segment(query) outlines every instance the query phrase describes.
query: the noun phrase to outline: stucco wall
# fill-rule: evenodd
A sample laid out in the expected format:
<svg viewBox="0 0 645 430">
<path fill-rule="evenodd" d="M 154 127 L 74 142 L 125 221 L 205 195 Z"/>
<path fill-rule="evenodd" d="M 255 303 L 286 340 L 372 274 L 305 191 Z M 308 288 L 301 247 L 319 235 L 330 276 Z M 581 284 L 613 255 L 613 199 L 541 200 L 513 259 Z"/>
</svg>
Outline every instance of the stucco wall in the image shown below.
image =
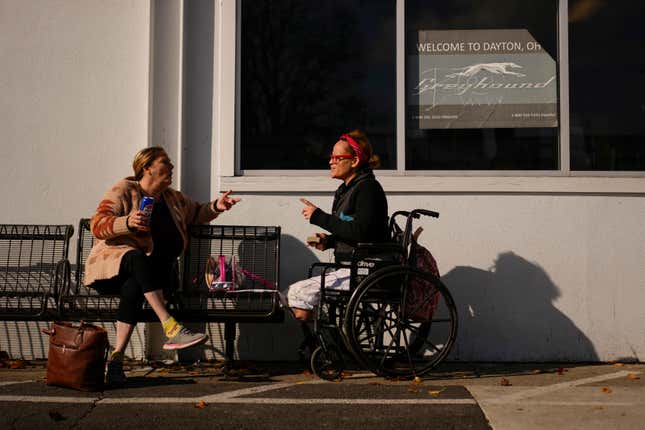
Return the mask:
<svg viewBox="0 0 645 430">
<path fill-rule="evenodd" d="M 0 193 L 4 202 L 0 222 L 45 223 L 76 223 L 81 216 L 91 214 L 105 189 L 118 178 L 130 174 L 130 164 L 135 150 L 148 145 L 148 122 L 150 5 L 146 0 L 110 2 L 95 0 L 72 1 L 0 0 L 0 95 L 0 170 L 2 174 Z"/>
<path fill-rule="evenodd" d="M 151 143 L 169 145 L 169 153 L 175 154 L 183 188 L 199 198 L 216 195 L 221 159 L 232 159 L 233 141 L 217 137 L 225 103 L 217 93 L 223 82 L 211 81 L 209 74 L 218 75 L 217 38 L 202 36 L 199 26 L 216 26 L 200 12 L 217 13 L 210 2 L 195 2 L 187 9 L 168 2 L 133 1 L 38 1 L 0 0 L 0 131 L 0 194 L 5 202 L 0 213 L 0 223 L 77 223 L 79 218 L 91 214 L 105 189 L 118 178 L 128 175 L 133 152 Z M 390 210 L 425 207 L 441 212 L 439 220 L 427 220 L 421 241 L 431 249 L 459 308 L 461 326 L 453 360 L 611 360 L 642 357 L 645 352 L 645 314 L 640 306 L 645 300 L 645 185 L 640 193 L 625 195 L 586 191 L 554 194 L 546 190 L 532 193 L 444 192 L 423 191 L 389 193 Z M 315 230 L 301 218 L 298 197 L 305 197 L 324 208 L 331 206 L 331 193 L 307 194 L 283 191 L 241 194 L 244 200 L 217 223 L 282 225 L 281 288 L 305 275 L 308 263 L 331 256 L 305 248 L 301 240 Z M 237 346 L 239 357 L 258 359 L 294 359 L 300 336 L 299 328 L 291 322 L 275 325 L 240 325 Z M 1 323 L 0 347 L 17 356 L 34 357 L 46 350 L 36 324 Z M 204 354 L 208 357 L 222 355 L 221 327 L 213 324 L 207 328 L 214 339 Z M 213 71 L 203 72 L 203 51 L 215 48 Z M 151 52 L 156 52 L 158 67 L 184 66 L 156 74 L 151 69 Z M 142 357 L 146 333 L 154 333 L 159 327 L 150 327 L 130 355 Z M 159 355 L 160 337 L 156 333 L 151 352 Z M 212 92 L 216 101 L 212 106 L 203 94 Z M 323 174 L 319 181 L 329 181 L 332 190 L 337 184 Z M 152 31 L 151 15 L 161 24 Z M 298 178 L 285 178 L 285 183 L 298 183 Z M 162 32 L 171 27 L 175 39 Z M 185 41 L 202 40 L 186 48 Z M 189 73 L 192 84 L 183 87 Z M 187 21 L 192 30 L 181 30 Z"/>
<path fill-rule="evenodd" d="M 0 194 L 3 200 L 0 223 L 56 223 L 77 225 L 79 218 L 91 215 L 105 190 L 119 178 L 131 174 L 130 164 L 135 151 L 148 145 L 149 122 L 150 2 L 146 0 L 117 1 L 85 0 L 70 1 L 38 0 L 0 0 L 0 173 Z M 47 350 L 47 339 L 39 331 L 46 323 L 0 322 L 0 349 L 20 358 L 43 358 Z M 137 331 L 128 354 L 140 358 L 144 356 L 145 344 L 142 325 Z"/>
<path fill-rule="evenodd" d="M 457 345 L 451 358 L 461 360 L 530 361 L 558 360 L 573 361 L 608 361 L 627 358 L 641 360 L 645 352 L 645 315 L 640 304 L 645 300 L 645 227 L 642 222 L 645 209 L 645 197 L 585 195 L 389 195 L 390 211 L 420 207 L 436 210 L 441 214 L 440 219 L 423 221 L 424 231 L 420 240 L 436 256 L 443 278 L 458 304 L 460 328 Z M 219 222 L 279 225 L 283 228 L 281 287 L 305 275 L 307 264 L 318 258 L 326 262 L 331 257 L 328 252 L 311 251 L 302 244 L 301 240 L 316 230 L 301 217 L 298 197 L 302 196 L 328 210 L 331 205 L 331 196 L 294 194 L 289 196 L 246 195 L 235 211 L 221 217 Z M 274 335 L 286 344 L 292 343 L 290 329 L 278 329 Z"/>
</svg>

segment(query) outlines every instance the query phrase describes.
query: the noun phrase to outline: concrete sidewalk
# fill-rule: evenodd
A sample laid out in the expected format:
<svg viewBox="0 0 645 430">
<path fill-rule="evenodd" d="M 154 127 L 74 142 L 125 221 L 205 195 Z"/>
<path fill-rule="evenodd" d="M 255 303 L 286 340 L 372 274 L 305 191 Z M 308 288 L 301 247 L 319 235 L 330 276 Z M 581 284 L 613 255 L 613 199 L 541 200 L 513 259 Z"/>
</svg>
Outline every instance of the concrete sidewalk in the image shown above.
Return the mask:
<svg viewBox="0 0 645 430">
<path fill-rule="evenodd" d="M 341 382 L 324 382 L 301 370 L 296 363 L 240 363 L 236 370 L 225 373 L 221 362 L 197 363 L 190 365 L 128 362 L 129 386 L 100 393 L 86 393 L 44 385 L 45 362 L 30 363 L 19 369 L 0 369 L 0 428 L 72 427 L 103 428 L 126 424 L 142 428 L 177 428 L 187 419 L 192 428 L 279 428 L 306 423 L 309 428 L 477 428 L 510 429 L 608 429 L 641 429 L 645 420 L 645 365 L 639 364 L 572 365 L 568 364 L 516 364 L 452 363 L 443 365 L 420 381 L 389 380 L 361 371 L 349 371 Z"/>
</svg>

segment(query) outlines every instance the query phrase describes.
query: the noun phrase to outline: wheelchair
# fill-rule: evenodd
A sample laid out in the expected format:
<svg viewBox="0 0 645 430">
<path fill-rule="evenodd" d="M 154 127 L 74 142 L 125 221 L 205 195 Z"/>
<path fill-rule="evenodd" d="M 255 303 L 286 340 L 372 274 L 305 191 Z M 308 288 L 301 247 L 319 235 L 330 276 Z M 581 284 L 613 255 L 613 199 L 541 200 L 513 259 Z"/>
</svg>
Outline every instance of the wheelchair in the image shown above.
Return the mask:
<svg viewBox="0 0 645 430">
<path fill-rule="evenodd" d="M 453 298 L 438 276 L 418 266 L 418 256 L 417 235 L 412 232 L 413 221 L 423 216 L 438 217 L 439 213 L 423 209 L 408 211 L 397 211 L 389 219 L 391 242 L 360 244 L 355 248 L 349 264 L 315 263 L 309 268 L 309 278 L 320 272 L 321 279 L 320 303 L 314 310 L 313 333 L 304 325 L 306 339 L 303 345 L 313 338 L 315 347 L 310 357 L 310 369 L 319 377 L 326 380 L 340 380 L 349 360 L 380 376 L 403 379 L 421 376 L 429 372 L 446 357 L 455 341 L 457 332 L 457 312 Z M 350 269 L 350 290 L 325 289 L 325 273 L 345 267 Z M 397 223 L 397 218 L 405 218 L 405 225 L 402 230 Z"/>
</svg>

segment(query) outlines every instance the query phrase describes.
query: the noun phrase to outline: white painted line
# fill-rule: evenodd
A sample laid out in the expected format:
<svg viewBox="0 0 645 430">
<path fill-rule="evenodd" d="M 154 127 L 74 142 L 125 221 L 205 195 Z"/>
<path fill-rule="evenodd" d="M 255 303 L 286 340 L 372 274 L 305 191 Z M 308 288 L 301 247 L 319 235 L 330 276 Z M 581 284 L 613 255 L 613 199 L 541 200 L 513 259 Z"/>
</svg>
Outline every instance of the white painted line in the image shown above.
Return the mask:
<svg viewBox="0 0 645 430">
<path fill-rule="evenodd" d="M 271 391 L 297 385 L 296 383 L 278 383 L 276 384 L 270 384 L 261 386 L 242 389 L 231 391 L 224 392 L 206 396 L 207 397 L 202 398 L 203 401 L 215 401 L 219 399 L 227 399 L 242 396 L 255 394 L 263 392 Z M 306 384 L 319 383 L 316 381 L 307 381 Z"/>
<path fill-rule="evenodd" d="M 283 405 L 316 404 L 370 405 L 393 405 L 402 404 L 406 405 L 423 404 L 457 404 L 461 405 L 470 404 L 474 405 L 478 403 L 473 399 L 436 399 L 432 398 L 408 399 L 389 399 L 383 398 L 379 399 L 323 398 L 257 398 L 239 397 L 300 385 L 322 384 L 328 382 L 323 380 L 314 380 L 304 382 L 271 384 L 197 397 L 130 397 L 110 398 L 78 397 L 46 396 L 0 396 L 0 402 L 29 402 L 52 403 L 94 403 L 98 405 L 107 404 L 113 405 L 117 404 L 195 404 L 202 401 L 208 404 L 266 404 Z"/>
<path fill-rule="evenodd" d="M 296 383 L 280 383 L 276 384 L 270 384 L 261 386 L 242 389 L 197 397 L 148 397 L 128 398 L 104 398 L 98 404 L 119 404 L 124 403 L 124 399 L 128 402 L 133 403 L 196 403 L 201 401 L 213 403 L 223 403 L 233 398 L 245 395 L 250 395 L 279 389 L 297 385 Z M 317 381 L 311 381 L 306 384 L 317 383 Z"/>
<path fill-rule="evenodd" d="M 22 384 L 28 383 L 37 382 L 36 380 L 28 380 L 24 381 L 16 381 L 0 382 L 0 386 L 5 386 L 9 385 Z"/>
<path fill-rule="evenodd" d="M 307 381 L 271 384 L 208 395 L 196 397 L 124 397 L 116 398 L 74 397 L 52 396 L 0 396 L 0 402 L 30 402 L 53 403 L 94 403 L 98 405 L 107 404 L 113 405 L 122 404 L 195 404 L 202 401 L 208 404 L 262 404 L 285 405 L 313 404 L 372 405 L 397 405 L 434 404 L 477 405 L 476 401 L 470 398 L 460 399 L 443 399 L 429 398 L 407 399 L 391 399 L 383 398 L 379 399 L 325 398 L 258 398 L 240 397 L 301 385 L 308 385 L 329 383 L 326 381 L 318 379 Z"/>
<path fill-rule="evenodd" d="M 136 398 L 127 397 L 121 398 L 105 398 L 100 400 L 96 405 L 111 404 L 172 404 L 193 403 L 197 403 L 204 400 L 201 398 L 173 397 L 158 397 L 160 398 L 149 397 Z"/>
<path fill-rule="evenodd" d="M 178 397 L 154 398 L 156 397 L 138 398 L 125 397 L 121 398 L 105 398 L 100 400 L 95 398 L 38 396 L 0 396 L 0 402 L 29 402 L 52 403 L 91 403 L 96 402 L 97 405 L 108 404 L 187 404 L 193 404 L 203 401 L 207 404 L 269 404 L 280 405 L 319 404 L 368 405 L 411 405 L 420 404 L 425 405 L 432 404 L 455 405 L 477 405 L 476 401 L 472 399 L 360 399 L 334 398 L 316 398 L 312 399 L 302 398 L 223 398 L 206 401 L 207 397 L 184 398 Z"/>
<path fill-rule="evenodd" d="M 492 399 L 480 400 L 480 402 L 491 403 L 508 403 L 517 402 L 524 399 L 545 394 L 564 389 L 586 384 L 625 377 L 630 374 L 638 374 L 638 371 L 620 371 L 620 372 L 579 379 L 531 389 L 512 394 L 503 395 Z"/>
<path fill-rule="evenodd" d="M 88 397 L 74 397 L 52 396 L 16 396 L 4 395 L 0 397 L 0 402 L 26 402 L 49 403 L 92 403 L 100 399 L 96 398 Z"/>
<path fill-rule="evenodd" d="M 316 398 L 312 399 L 302 398 L 236 398 L 223 400 L 217 403 L 243 403 L 266 404 L 320 404 L 367 405 L 375 404 L 376 405 L 384 405 L 403 404 L 407 405 L 422 404 L 477 404 L 474 399 L 381 399 L 358 399 L 336 398 Z"/>
<path fill-rule="evenodd" d="M 370 373 L 354 373 L 350 375 L 344 376 L 343 375 L 343 379 L 354 379 L 371 378 L 375 376 L 374 373 L 368 372 Z"/>
</svg>

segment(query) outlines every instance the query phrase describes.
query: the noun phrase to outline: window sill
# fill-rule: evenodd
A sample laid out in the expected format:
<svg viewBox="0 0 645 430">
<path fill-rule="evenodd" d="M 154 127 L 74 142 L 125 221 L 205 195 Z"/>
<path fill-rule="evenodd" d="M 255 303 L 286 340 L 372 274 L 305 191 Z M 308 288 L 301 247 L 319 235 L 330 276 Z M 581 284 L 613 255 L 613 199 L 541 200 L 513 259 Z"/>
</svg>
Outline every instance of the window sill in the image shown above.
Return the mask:
<svg viewBox="0 0 645 430">
<path fill-rule="evenodd" d="M 423 194 L 456 193 L 528 194 L 596 194 L 645 195 L 645 177 L 636 172 L 633 176 L 511 176 L 462 176 L 458 176 L 409 176 L 377 174 L 378 179 L 387 193 L 418 193 Z M 266 193 L 297 192 L 320 193 L 332 192 L 338 187 L 339 181 L 330 179 L 326 174 L 314 175 L 294 175 L 276 176 L 252 176 L 220 177 L 220 188 L 224 190 L 231 189 L 238 193 Z"/>
</svg>

